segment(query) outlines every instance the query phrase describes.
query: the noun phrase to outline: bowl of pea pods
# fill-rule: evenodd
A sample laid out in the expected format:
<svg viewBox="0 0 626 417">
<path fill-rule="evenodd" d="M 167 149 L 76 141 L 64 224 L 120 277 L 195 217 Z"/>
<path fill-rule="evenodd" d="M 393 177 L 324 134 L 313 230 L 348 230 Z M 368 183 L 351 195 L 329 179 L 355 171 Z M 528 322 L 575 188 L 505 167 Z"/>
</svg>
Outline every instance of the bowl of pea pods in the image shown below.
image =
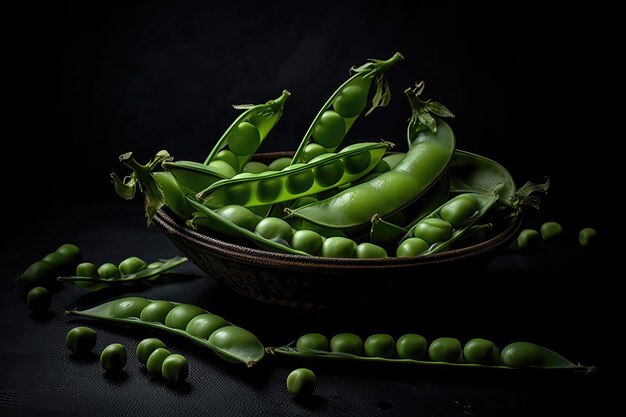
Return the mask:
<svg viewBox="0 0 626 417">
<path fill-rule="evenodd" d="M 518 189 L 507 168 L 487 157 L 459 149 L 453 129 L 446 120 L 454 116 L 443 104 L 423 97 L 423 81 L 403 91 L 408 103 L 407 148 L 384 140 L 358 141 L 345 145 L 351 127 L 373 111 L 388 104 L 391 96 L 387 73 L 404 58 L 398 52 L 386 60 L 373 59 L 351 70 L 351 75 L 333 93 L 322 106 L 299 143 L 291 152 L 257 153 L 281 118 L 290 94 L 287 90 L 263 104 L 233 106 L 242 110 L 203 161 L 175 161 L 167 151 L 159 151 L 151 161 L 141 165 L 130 152 L 120 156 L 120 161 L 133 172 L 124 178 L 111 174 L 118 195 L 130 200 L 138 189 L 145 195 L 146 216 L 193 262 L 228 288 L 261 302 L 303 309 L 309 309 L 396 294 L 423 286 L 424 276 L 460 271 L 478 271 L 491 261 L 518 235 L 524 207 L 537 207 L 538 199 L 533 193 L 545 191 L 549 185 L 528 183 Z"/>
</svg>

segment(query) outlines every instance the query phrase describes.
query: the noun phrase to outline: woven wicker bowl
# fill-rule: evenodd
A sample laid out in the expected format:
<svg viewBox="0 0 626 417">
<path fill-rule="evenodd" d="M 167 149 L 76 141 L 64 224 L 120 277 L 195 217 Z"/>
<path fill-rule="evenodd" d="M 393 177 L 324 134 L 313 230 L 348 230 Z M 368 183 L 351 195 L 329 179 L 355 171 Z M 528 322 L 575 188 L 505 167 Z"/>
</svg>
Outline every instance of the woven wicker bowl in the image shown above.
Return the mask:
<svg viewBox="0 0 626 417">
<path fill-rule="evenodd" d="M 266 303 L 302 309 L 318 309 L 330 306 L 386 300 L 392 300 L 399 295 L 423 290 L 426 283 L 438 282 L 441 290 L 454 283 L 454 277 L 467 277 L 468 273 L 480 271 L 511 243 L 517 234 L 521 225 L 521 216 L 513 216 L 509 223 L 501 226 L 492 238 L 477 245 L 421 257 L 376 259 L 348 259 L 313 257 L 271 252 L 230 242 L 217 234 L 195 231 L 178 221 L 165 210 L 160 210 L 154 218 L 154 222 L 173 243 L 193 262 L 208 274 L 238 294 Z M 289 154 L 285 153 L 262 154 L 260 160 L 267 159 L 272 160 Z M 435 281 L 426 277 L 439 277 Z"/>
</svg>

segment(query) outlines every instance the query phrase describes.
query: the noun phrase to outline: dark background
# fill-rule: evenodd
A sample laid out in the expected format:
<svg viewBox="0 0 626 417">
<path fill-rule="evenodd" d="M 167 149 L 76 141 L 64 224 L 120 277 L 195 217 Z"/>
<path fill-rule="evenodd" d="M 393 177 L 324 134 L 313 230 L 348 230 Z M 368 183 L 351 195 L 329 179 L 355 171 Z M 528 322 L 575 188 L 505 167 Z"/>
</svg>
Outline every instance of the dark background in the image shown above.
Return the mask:
<svg viewBox="0 0 626 417">
<path fill-rule="evenodd" d="M 473 2 L 270 2 L 127 2 L 120 4 L 97 2 L 50 2 L 18 10 L 15 48 L 19 85 L 8 84 L 19 93 L 10 115 L 19 128 L 8 136 L 8 165 L 17 167 L 7 183 L 21 205 L 8 205 L 20 212 L 39 210 L 37 206 L 118 201 L 108 178 L 110 172 L 127 173 L 116 159 L 123 152 L 134 151 L 139 161 L 146 161 L 161 149 L 167 149 L 176 159 L 202 160 L 239 112 L 229 106 L 238 103 L 260 103 L 278 96 L 283 88 L 292 92 L 282 119 L 261 150 L 294 150 L 320 106 L 348 75 L 348 69 L 372 57 L 386 59 L 399 50 L 407 58 L 389 73 L 393 97 L 391 105 L 356 123 L 344 143 L 382 138 L 396 142 L 403 150 L 409 107 L 401 92 L 416 81 L 427 80 L 426 96 L 445 103 L 457 116 L 452 122 L 460 148 L 490 156 L 508 167 L 520 185 L 527 180 L 539 181 L 550 174 L 553 198 L 568 204 L 568 210 L 557 209 L 560 221 L 587 222 L 601 212 L 594 200 L 606 186 L 607 158 L 611 148 L 604 136 L 614 136 L 605 119 L 611 107 L 604 97 L 611 92 L 607 79 L 612 54 L 602 52 L 611 38 L 606 31 L 611 12 L 603 8 L 571 5 L 555 8 L 523 2 L 480 4 Z"/>
<path fill-rule="evenodd" d="M 6 89 L 17 94 L 9 100 L 5 146 L 5 221 L 2 240 L 3 289 L 0 294 L 3 334 L 13 341 L 0 348 L 0 368 L 6 372 L 0 405 L 13 412 L 65 416 L 87 408 L 91 414 L 145 414 L 207 411 L 214 414 L 301 415 L 407 415 L 493 415 L 587 414 L 606 404 L 600 379 L 610 368 L 613 346 L 599 323 L 612 323 L 615 308 L 608 252 L 576 249 L 575 236 L 580 227 L 595 226 L 608 241 L 621 210 L 609 199 L 619 177 L 611 156 L 623 135 L 612 117 L 611 98 L 621 83 L 612 81 L 611 12 L 597 3 L 552 8 L 527 2 L 363 2 L 142 2 L 118 3 L 94 1 L 30 4 L 12 8 L 8 68 L 17 74 L 6 80 Z M 120 294 L 85 295 L 74 287 L 53 297 L 53 316 L 42 320 L 25 315 L 23 301 L 11 281 L 26 265 L 67 240 L 79 243 L 87 257 L 97 263 L 122 259 L 130 254 L 147 258 L 172 256 L 172 245 L 153 228 L 145 229 L 140 199 L 128 204 L 114 193 L 109 173 L 126 174 L 116 157 L 132 149 L 141 163 L 165 148 L 177 159 L 202 160 L 238 113 L 230 104 L 265 102 L 287 88 L 292 93 L 281 121 L 261 150 L 294 150 L 324 100 L 348 77 L 348 69 L 370 57 L 386 59 L 398 50 L 407 58 L 389 72 L 393 103 L 354 124 L 345 143 L 382 138 L 396 142 L 403 150 L 409 108 L 401 92 L 417 80 L 427 80 L 426 96 L 445 103 L 457 116 L 451 123 L 460 147 L 498 160 L 510 170 L 519 184 L 551 175 L 552 186 L 540 214 L 529 217 L 528 224 L 535 227 L 549 218 L 562 222 L 573 245 L 549 249 L 532 258 L 511 250 L 491 265 L 473 288 L 460 286 L 453 297 L 432 293 L 418 300 L 443 300 L 443 316 L 389 318 L 375 311 L 324 320 L 265 310 L 228 294 L 209 278 L 149 289 L 138 294 L 200 304 L 258 332 L 266 344 L 281 344 L 306 330 L 355 328 L 365 335 L 371 330 L 402 332 L 417 324 L 430 335 L 453 334 L 466 339 L 481 332 L 500 343 L 520 339 L 533 340 L 556 348 L 570 358 L 599 365 L 597 379 L 566 381 L 504 381 L 422 376 L 373 375 L 321 368 L 319 397 L 309 405 L 291 401 L 282 387 L 290 367 L 268 364 L 252 376 L 222 365 L 190 345 L 166 339 L 193 364 L 189 387 L 178 392 L 145 377 L 133 361 L 125 381 L 109 380 L 94 370 L 94 363 L 69 360 L 65 351 L 58 351 L 59 336 L 78 323 L 62 318 L 64 308 L 90 305 Z M 131 348 L 143 336 L 104 325 L 94 325 L 102 337 L 99 347 L 118 340 Z M 72 380 L 84 388 L 81 393 L 71 392 L 60 381 Z M 188 264 L 183 272 L 201 278 L 203 272 Z M 480 317 L 472 317 L 471 303 L 483 303 Z"/>
</svg>

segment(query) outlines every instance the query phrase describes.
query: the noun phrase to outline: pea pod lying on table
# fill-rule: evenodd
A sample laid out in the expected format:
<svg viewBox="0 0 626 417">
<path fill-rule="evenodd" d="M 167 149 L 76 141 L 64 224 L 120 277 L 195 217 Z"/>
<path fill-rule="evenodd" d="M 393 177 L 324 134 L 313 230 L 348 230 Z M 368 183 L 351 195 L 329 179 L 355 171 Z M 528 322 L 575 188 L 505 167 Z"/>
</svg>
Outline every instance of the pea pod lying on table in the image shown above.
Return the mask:
<svg viewBox="0 0 626 417">
<path fill-rule="evenodd" d="M 240 362 L 249 367 L 253 366 L 264 357 L 264 348 L 260 341 L 251 333 L 244 329 L 233 325 L 221 317 L 210 313 L 199 307 L 192 305 L 159 300 L 154 300 L 138 297 L 127 297 L 107 302 L 88 310 L 69 310 L 66 314 L 102 320 L 122 325 L 139 326 L 160 330 L 187 338 L 200 345 L 211 349 L 219 356 L 229 362 Z"/>
<path fill-rule="evenodd" d="M 210 208 L 217 208 L 225 205 L 234 204 L 248 206 L 255 206 L 293 200 L 302 197 L 316 194 L 353 181 L 368 173 L 384 155 L 386 150 L 393 145 L 388 142 L 381 142 L 377 143 L 365 142 L 348 146 L 338 153 L 326 153 L 314 158 L 306 164 L 297 164 L 289 166 L 278 172 L 269 171 L 259 174 L 241 174 L 231 179 L 218 181 L 197 195 L 197 198 Z"/>
<path fill-rule="evenodd" d="M 424 103 L 416 95 L 421 92 L 408 88 L 405 92 L 411 105 L 413 114 L 410 120 L 407 132 L 412 144 L 406 155 L 393 170 L 386 172 L 367 182 L 357 185 L 339 193 L 332 197 L 291 211 L 291 215 L 327 228 L 352 229 L 368 226 L 375 213 L 383 217 L 401 210 L 423 195 L 444 173 L 454 151 L 455 139 L 452 129 L 442 120 L 429 115 Z M 426 120 L 425 114 L 431 119 Z M 429 122 L 426 125 L 422 120 Z"/>
<path fill-rule="evenodd" d="M 458 340 L 453 338 L 440 338 L 433 341 L 429 347 L 425 338 L 416 334 L 405 334 L 395 342 L 391 336 L 382 334 L 370 336 L 365 343 L 365 351 L 361 350 L 362 343 L 355 349 L 344 349 L 341 343 L 329 344 L 325 336 L 316 333 L 302 336 L 298 341 L 296 348 L 292 344 L 280 347 L 267 347 L 266 352 L 274 355 L 308 361 L 336 361 L 361 364 L 365 363 L 408 368 L 440 370 L 471 371 L 521 372 L 538 371 L 585 373 L 593 372 L 595 368 L 575 364 L 554 352 L 536 344 L 525 342 L 513 342 L 501 350 L 490 341 L 483 339 L 471 339 L 463 348 Z M 348 340 L 348 336 L 361 340 L 358 336 L 346 333 L 337 335 L 332 340 L 340 338 Z"/>
<path fill-rule="evenodd" d="M 164 259 L 148 264 L 136 258 L 130 258 L 121 263 L 117 274 L 108 277 L 98 271 L 93 264 L 79 264 L 75 276 L 59 277 L 58 281 L 72 283 L 81 288 L 91 291 L 96 291 L 104 288 L 117 287 L 144 282 L 154 281 L 164 274 L 170 271 L 174 268 L 187 261 L 187 258 L 177 256 L 169 259 Z M 142 263 L 136 268 L 125 270 L 124 266 L 129 265 L 130 261 L 141 261 L 132 263 L 138 264 Z"/>
<path fill-rule="evenodd" d="M 373 82 L 376 86 L 376 91 L 372 99 L 372 106 L 366 115 L 372 112 L 375 108 L 385 106 L 390 102 L 390 90 L 384 73 L 398 62 L 405 58 L 398 52 L 386 61 L 373 59 L 369 62 L 357 68 L 350 70 L 355 73 L 336 90 L 322 107 L 314 119 L 304 136 L 292 159 L 291 164 L 306 162 L 314 157 L 326 152 L 334 152 L 358 117 L 366 109 L 369 92 Z"/>
</svg>

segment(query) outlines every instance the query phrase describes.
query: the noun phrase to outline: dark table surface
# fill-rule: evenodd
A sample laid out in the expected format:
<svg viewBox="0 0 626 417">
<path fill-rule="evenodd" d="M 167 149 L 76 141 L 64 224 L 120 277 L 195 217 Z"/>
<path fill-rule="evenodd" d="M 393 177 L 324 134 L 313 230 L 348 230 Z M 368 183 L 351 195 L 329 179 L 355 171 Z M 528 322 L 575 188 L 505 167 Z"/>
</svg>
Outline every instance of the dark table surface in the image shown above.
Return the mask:
<svg viewBox="0 0 626 417">
<path fill-rule="evenodd" d="M 341 311 L 307 314 L 267 307 L 241 298 L 224 289 L 190 262 L 181 267 L 174 282 L 133 289 L 130 294 L 197 304 L 254 332 L 266 346 L 282 345 L 296 339 L 302 333 L 315 330 L 329 334 L 340 331 L 355 331 L 363 336 L 383 331 L 397 336 L 410 330 L 430 337 L 455 336 L 465 341 L 473 337 L 488 337 L 502 345 L 515 340 L 529 340 L 548 346 L 574 361 L 598 366 L 595 375 L 507 377 L 497 374 L 427 373 L 357 367 L 309 365 L 317 374 L 318 386 L 314 396 L 307 400 L 293 399 L 284 386 L 288 372 L 302 364 L 267 357 L 255 370 L 224 362 L 207 350 L 177 337 L 64 316 L 66 308 L 91 306 L 122 295 L 112 289 L 89 294 L 72 285 L 54 293 L 50 315 L 31 315 L 24 301 L 24 294 L 12 279 L 30 263 L 68 241 L 80 245 L 85 258 L 97 264 L 136 255 L 148 260 L 177 255 L 175 247 L 154 227 L 145 228 L 140 204 L 49 208 L 45 216 L 35 216 L 23 226 L 10 225 L 3 239 L 0 303 L 0 323 L 3 342 L 0 346 L 0 415 L 205 415 L 290 416 L 294 415 L 453 416 L 599 415 L 607 402 L 603 396 L 606 365 L 602 357 L 600 322 L 606 312 L 602 303 L 589 301 L 598 298 L 602 279 L 591 273 L 602 252 L 584 250 L 576 246 L 574 231 L 562 245 L 547 245 L 535 254 L 523 255 L 513 246 L 477 275 L 468 273 L 467 277 L 432 277 L 450 282 L 425 294 L 416 292 L 397 304 L 351 306 Z M 140 340 L 148 336 L 160 337 L 172 351 L 187 356 L 190 368 L 188 383 L 176 387 L 149 376 L 136 359 L 133 351 Z M 103 373 L 96 356 L 74 358 L 64 345 L 64 336 L 70 328 L 86 323 L 98 331 L 97 352 L 109 343 L 120 342 L 127 348 L 130 357 L 124 372 L 113 377 Z"/>
</svg>

